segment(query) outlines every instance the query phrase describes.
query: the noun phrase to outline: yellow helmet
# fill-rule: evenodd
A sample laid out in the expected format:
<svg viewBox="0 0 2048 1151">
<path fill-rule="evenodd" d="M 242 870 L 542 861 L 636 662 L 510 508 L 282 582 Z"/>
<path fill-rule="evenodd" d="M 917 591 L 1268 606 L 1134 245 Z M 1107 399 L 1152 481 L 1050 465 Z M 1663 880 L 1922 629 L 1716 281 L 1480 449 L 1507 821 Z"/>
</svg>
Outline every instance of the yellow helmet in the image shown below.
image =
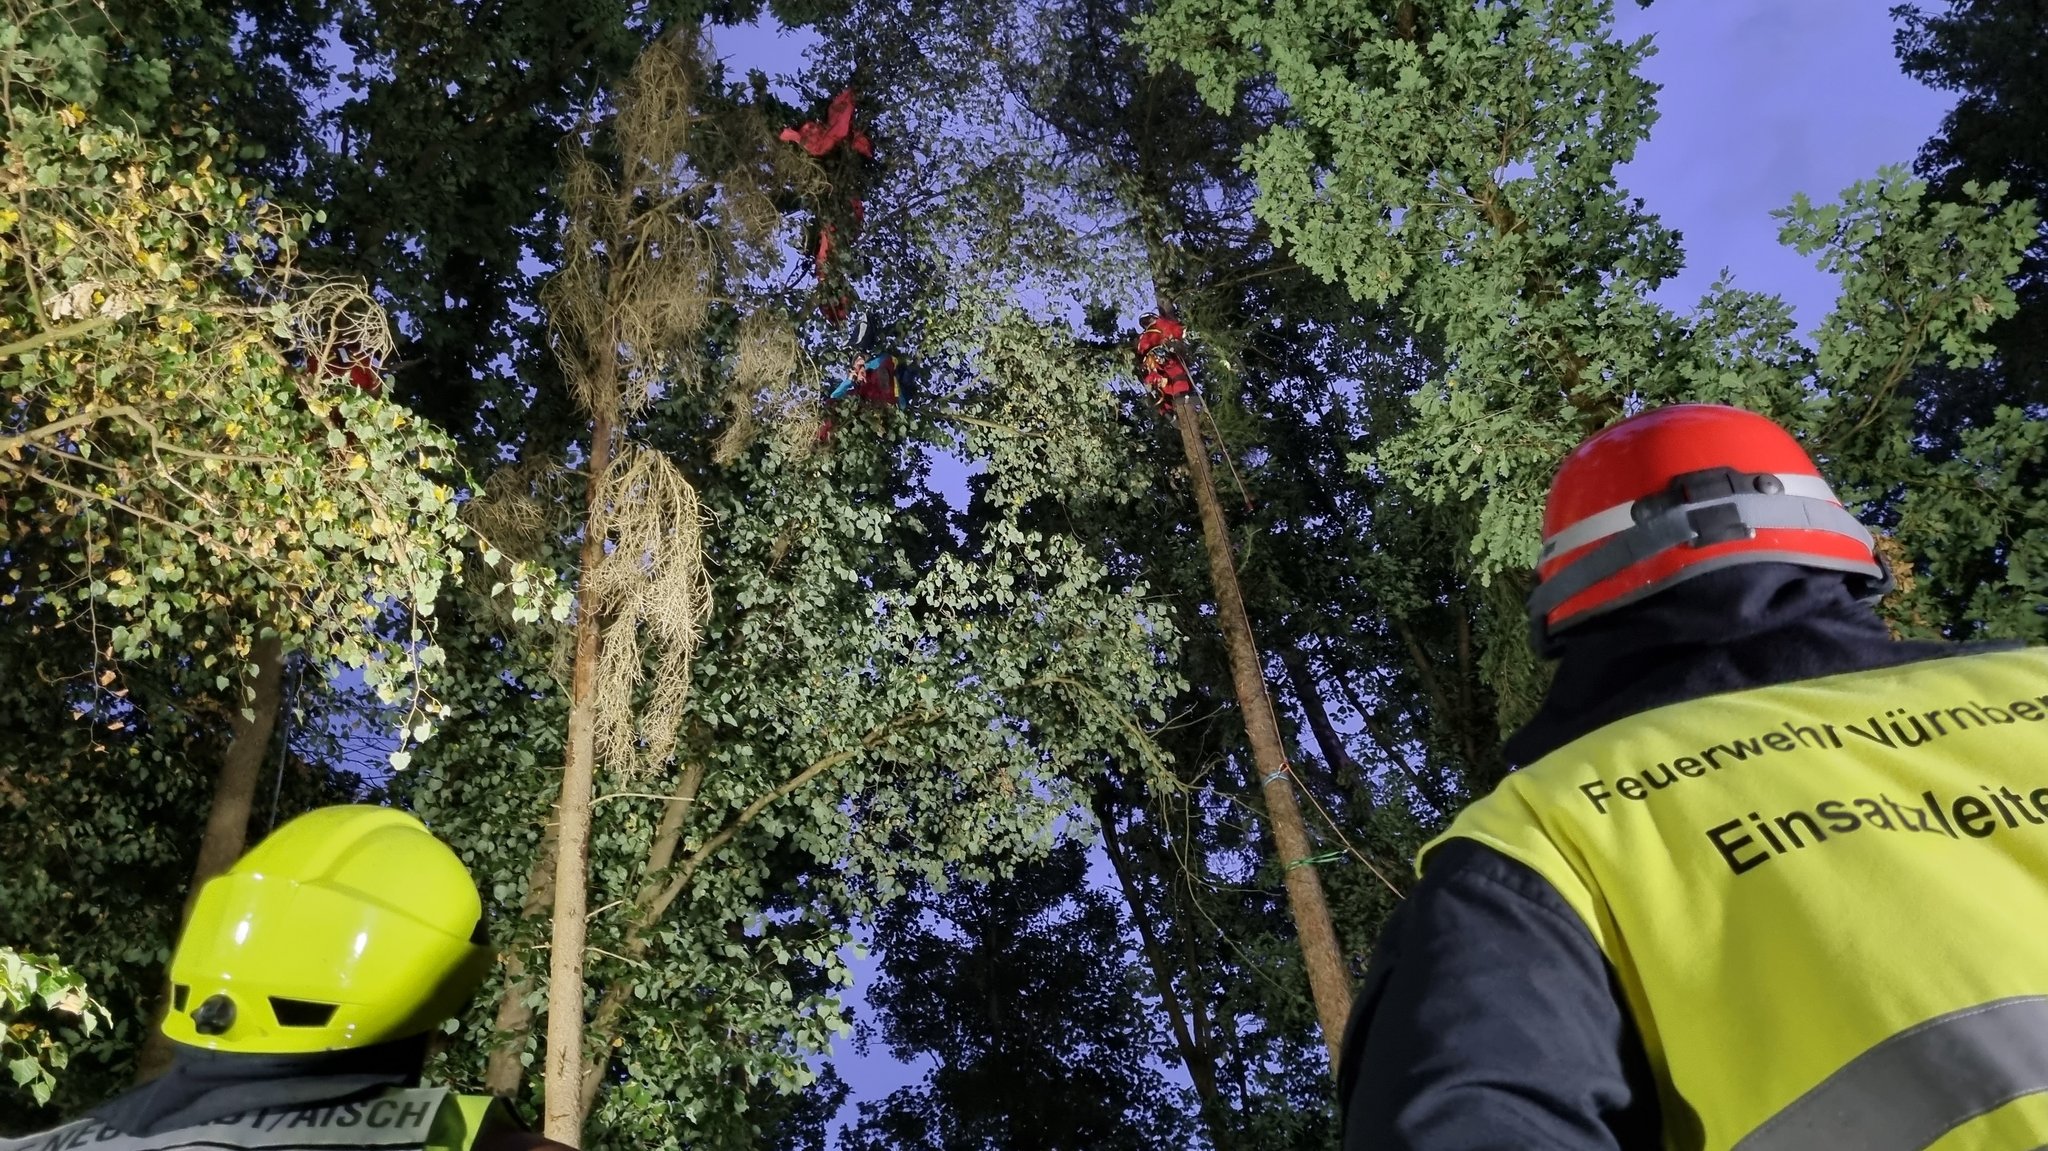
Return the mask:
<svg viewBox="0 0 2048 1151">
<path fill-rule="evenodd" d="M 281 826 L 226 872 L 204 884 L 171 961 L 172 1005 L 162 1027 L 168 1039 L 209 1050 L 257 1054 L 291 1054 L 355 1048 L 423 1033 L 455 1014 L 480 981 L 489 961 L 477 888 L 458 856 L 410 814 L 376 806 L 336 806 L 311 811 Z"/>
</svg>

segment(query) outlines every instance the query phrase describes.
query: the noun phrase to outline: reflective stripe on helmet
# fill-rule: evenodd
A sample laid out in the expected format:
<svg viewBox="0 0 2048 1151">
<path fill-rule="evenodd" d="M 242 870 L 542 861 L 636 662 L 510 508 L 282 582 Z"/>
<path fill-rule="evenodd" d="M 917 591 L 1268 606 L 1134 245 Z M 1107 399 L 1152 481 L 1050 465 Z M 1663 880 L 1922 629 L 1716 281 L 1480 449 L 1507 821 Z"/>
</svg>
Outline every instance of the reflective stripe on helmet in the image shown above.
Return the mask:
<svg viewBox="0 0 2048 1151">
<path fill-rule="evenodd" d="M 1560 556 L 1569 554 L 1597 541 L 1628 530 L 1636 525 L 1634 509 L 1639 500 L 1633 500 L 1611 506 L 1579 520 L 1543 541 L 1538 564 L 1547 563 Z M 1824 479 L 1817 475 L 1775 473 L 1783 494 L 1841 504 Z"/>
<path fill-rule="evenodd" d="M 1532 621 L 1542 621 L 1565 602 L 1605 580 L 1670 549 L 1733 530 L 1751 537 L 1759 529 L 1794 529 L 1826 532 L 1850 538 L 1867 548 L 1874 548 L 1874 539 L 1865 527 L 1834 499 L 1788 494 L 1745 494 L 1677 506 L 1646 521 L 1610 534 L 1607 542 L 1545 579 L 1529 597 L 1528 606 Z M 1710 546 L 1724 538 L 1708 538 L 1698 546 Z"/>
</svg>

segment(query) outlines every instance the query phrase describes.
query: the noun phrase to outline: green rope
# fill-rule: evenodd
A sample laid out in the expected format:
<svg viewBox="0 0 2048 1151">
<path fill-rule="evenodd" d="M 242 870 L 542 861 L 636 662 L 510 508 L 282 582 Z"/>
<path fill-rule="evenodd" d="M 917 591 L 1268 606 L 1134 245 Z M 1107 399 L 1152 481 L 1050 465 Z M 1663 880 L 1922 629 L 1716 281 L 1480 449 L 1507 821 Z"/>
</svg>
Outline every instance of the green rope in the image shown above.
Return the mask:
<svg viewBox="0 0 2048 1151">
<path fill-rule="evenodd" d="M 1284 870 L 1291 871 L 1299 867 L 1308 866 L 1314 866 L 1341 861 L 1347 854 L 1341 850 L 1334 849 L 1320 854 L 1289 862 L 1285 866 Z"/>
</svg>

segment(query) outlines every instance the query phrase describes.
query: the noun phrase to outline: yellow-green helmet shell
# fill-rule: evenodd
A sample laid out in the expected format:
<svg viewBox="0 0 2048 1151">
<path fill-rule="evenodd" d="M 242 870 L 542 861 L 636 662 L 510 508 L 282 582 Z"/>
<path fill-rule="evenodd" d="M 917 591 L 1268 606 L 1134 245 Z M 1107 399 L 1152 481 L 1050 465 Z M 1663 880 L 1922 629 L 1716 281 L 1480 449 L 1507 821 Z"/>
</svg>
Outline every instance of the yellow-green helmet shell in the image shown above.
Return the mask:
<svg viewBox="0 0 2048 1151">
<path fill-rule="evenodd" d="M 292 1054 L 356 1048 L 427 1032 L 455 1013 L 481 980 L 491 955 L 483 943 L 481 899 L 462 861 L 415 817 L 389 808 L 357 805 L 320 808 L 283 824 L 226 872 L 204 884 L 172 959 L 173 1003 L 163 1025 L 167 1038 L 197 1048 L 255 1054 Z"/>
</svg>

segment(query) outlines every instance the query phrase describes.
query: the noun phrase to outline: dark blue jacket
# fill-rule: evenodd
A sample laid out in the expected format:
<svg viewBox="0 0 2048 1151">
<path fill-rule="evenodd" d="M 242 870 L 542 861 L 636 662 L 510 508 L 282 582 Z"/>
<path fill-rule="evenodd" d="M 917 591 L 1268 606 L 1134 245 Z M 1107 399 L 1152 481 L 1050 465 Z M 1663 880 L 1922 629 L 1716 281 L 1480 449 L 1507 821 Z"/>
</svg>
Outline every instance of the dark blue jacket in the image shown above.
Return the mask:
<svg viewBox="0 0 2048 1151">
<path fill-rule="evenodd" d="M 1386 925 L 1354 1009 L 1339 1062 L 1344 1151 L 1499 1151 L 1657 1148 L 1662 1144 L 1657 1096 L 1646 1053 L 1606 959 L 1578 916 L 1535 871 L 1472 841 L 1452 841 L 1432 854 L 1426 874 Z M 1710 573 L 1562 634 L 1558 672 L 1539 714 L 1506 742 L 1508 762 L 1523 766 L 1608 723 L 1652 708 L 1693 698 L 1958 653 L 1954 645 L 1894 641 L 1872 610 L 1854 600 L 1842 576 L 1785 565 L 1755 565 Z"/>
</svg>

